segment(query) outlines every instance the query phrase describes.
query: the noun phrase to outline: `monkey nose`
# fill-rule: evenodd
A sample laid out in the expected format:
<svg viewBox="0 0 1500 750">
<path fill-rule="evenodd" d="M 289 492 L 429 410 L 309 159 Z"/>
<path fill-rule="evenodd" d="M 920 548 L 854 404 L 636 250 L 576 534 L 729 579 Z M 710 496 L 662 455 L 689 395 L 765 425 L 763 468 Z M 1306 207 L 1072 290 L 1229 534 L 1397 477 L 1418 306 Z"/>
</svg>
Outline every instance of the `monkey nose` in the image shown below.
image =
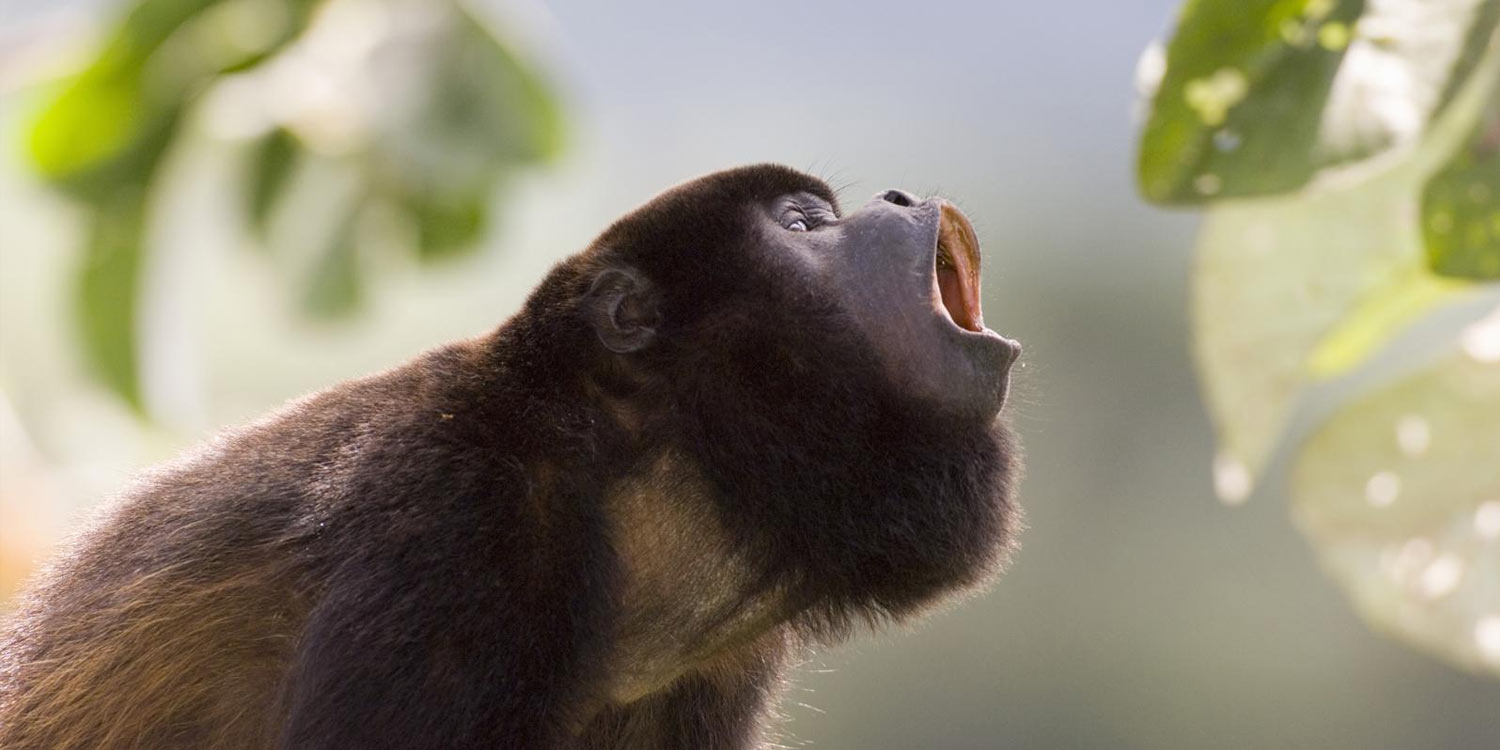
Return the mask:
<svg viewBox="0 0 1500 750">
<path fill-rule="evenodd" d="M 890 189 L 876 195 L 876 199 L 891 203 L 899 206 L 909 208 L 921 203 L 921 199 L 905 191 L 897 189 Z"/>
</svg>

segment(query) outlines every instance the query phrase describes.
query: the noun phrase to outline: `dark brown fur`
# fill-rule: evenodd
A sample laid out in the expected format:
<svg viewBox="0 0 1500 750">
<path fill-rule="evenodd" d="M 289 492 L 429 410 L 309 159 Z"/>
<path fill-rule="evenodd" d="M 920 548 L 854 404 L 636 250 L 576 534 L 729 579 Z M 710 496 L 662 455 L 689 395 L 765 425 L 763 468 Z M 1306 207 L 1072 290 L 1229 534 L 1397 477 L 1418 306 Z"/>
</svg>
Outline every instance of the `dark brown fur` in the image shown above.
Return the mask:
<svg viewBox="0 0 1500 750">
<path fill-rule="evenodd" d="M 745 748 L 759 741 L 788 656 L 803 643 L 838 638 L 852 623 L 904 616 L 993 572 L 1009 540 L 1016 455 L 1003 424 L 941 420 L 896 390 L 820 280 L 768 255 L 749 206 L 795 190 L 834 199 L 823 183 L 785 168 L 763 166 L 720 172 L 668 192 L 607 230 L 589 250 L 555 267 L 518 314 L 491 335 L 439 348 L 395 369 L 310 396 L 150 476 L 116 502 L 33 586 L 0 632 L 0 746 L 12 750 L 248 748 Z M 623 312 L 655 327 L 651 345 L 622 355 L 603 347 L 590 318 L 596 279 L 607 269 L 627 269 L 649 283 L 649 295 L 628 299 Z"/>
</svg>

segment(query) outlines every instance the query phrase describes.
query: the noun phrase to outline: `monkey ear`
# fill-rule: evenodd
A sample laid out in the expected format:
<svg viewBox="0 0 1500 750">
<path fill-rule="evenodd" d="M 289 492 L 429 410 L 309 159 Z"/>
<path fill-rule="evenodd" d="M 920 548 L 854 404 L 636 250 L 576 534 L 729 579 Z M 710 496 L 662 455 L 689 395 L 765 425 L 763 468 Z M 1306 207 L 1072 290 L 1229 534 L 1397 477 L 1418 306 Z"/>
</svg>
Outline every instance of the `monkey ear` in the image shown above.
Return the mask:
<svg viewBox="0 0 1500 750">
<path fill-rule="evenodd" d="M 605 348 L 616 353 L 628 353 L 637 351 L 649 345 L 654 338 L 658 321 L 657 298 L 653 287 L 646 278 L 633 270 L 611 268 L 598 273 L 585 299 L 584 313 Z"/>
</svg>

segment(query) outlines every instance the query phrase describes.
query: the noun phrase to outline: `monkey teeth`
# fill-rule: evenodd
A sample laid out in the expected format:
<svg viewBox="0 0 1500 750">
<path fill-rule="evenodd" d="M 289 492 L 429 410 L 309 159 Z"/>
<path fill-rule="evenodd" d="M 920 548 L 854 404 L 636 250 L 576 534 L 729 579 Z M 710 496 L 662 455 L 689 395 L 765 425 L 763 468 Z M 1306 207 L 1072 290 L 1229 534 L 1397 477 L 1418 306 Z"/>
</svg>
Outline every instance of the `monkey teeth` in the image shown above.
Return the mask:
<svg viewBox="0 0 1500 750">
<path fill-rule="evenodd" d="M 979 275 L 980 255 L 977 238 L 972 225 L 960 210 L 944 201 L 941 208 L 938 242 L 934 263 L 939 294 L 944 308 L 955 324 L 969 331 L 982 332 L 984 328 L 980 298 L 980 279 Z"/>
</svg>

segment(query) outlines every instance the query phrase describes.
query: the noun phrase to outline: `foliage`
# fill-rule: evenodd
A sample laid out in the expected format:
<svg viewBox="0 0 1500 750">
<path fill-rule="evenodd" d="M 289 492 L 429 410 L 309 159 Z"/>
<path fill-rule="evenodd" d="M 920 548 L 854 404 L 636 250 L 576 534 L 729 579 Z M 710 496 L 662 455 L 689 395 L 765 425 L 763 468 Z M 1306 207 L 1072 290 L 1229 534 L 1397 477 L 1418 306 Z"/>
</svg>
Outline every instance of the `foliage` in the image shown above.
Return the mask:
<svg viewBox="0 0 1500 750">
<path fill-rule="evenodd" d="M 1156 204 L 1208 206 L 1193 284 L 1193 312 L 1200 376 L 1220 440 L 1214 482 L 1223 501 L 1244 501 L 1310 401 L 1320 394 L 1337 406 L 1294 455 L 1293 515 L 1372 621 L 1460 664 L 1500 674 L 1500 588 L 1491 584 L 1500 570 L 1500 518 L 1500 396 L 1500 317 L 1456 330 L 1435 361 L 1401 334 L 1418 328 L 1429 333 L 1481 300 L 1499 298 L 1500 231 L 1500 0 L 1188 0 L 1170 43 L 1149 49 L 1142 61 L 1142 85 L 1152 104 L 1140 140 L 1139 178 L 1142 194 Z"/>
<path fill-rule="evenodd" d="M 303 306 L 314 314 L 342 314 L 358 304 L 361 284 L 357 229 L 363 216 L 380 209 L 413 227 L 413 248 L 423 260 L 448 257 L 472 248 L 490 219 L 491 193 L 519 168 L 546 160 L 559 151 L 559 112 L 548 88 L 466 3 L 457 0 L 136 0 L 88 65 L 61 86 L 31 126 L 27 150 L 36 171 L 83 206 L 89 229 L 79 275 L 77 302 L 82 343 L 88 359 L 110 388 L 142 410 L 136 318 L 150 244 L 145 237 L 154 185 L 161 177 L 163 162 L 207 101 L 228 100 L 241 107 L 240 125 L 255 136 L 244 186 L 246 219 L 264 239 L 291 184 L 309 162 L 335 162 L 355 172 L 361 190 L 324 208 L 331 226 L 316 261 L 307 265 Z"/>
<path fill-rule="evenodd" d="M 1429 267 L 1440 275 L 1463 278 L 1500 279 L 1500 95 L 1492 95 L 1488 103 L 1488 110 L 1474 126 L 1463 147 L 1454 152 L 1450 161 L 1429 179 L 1422 193 L 1421 213 L 1423 238 Z"/>
</svg>

